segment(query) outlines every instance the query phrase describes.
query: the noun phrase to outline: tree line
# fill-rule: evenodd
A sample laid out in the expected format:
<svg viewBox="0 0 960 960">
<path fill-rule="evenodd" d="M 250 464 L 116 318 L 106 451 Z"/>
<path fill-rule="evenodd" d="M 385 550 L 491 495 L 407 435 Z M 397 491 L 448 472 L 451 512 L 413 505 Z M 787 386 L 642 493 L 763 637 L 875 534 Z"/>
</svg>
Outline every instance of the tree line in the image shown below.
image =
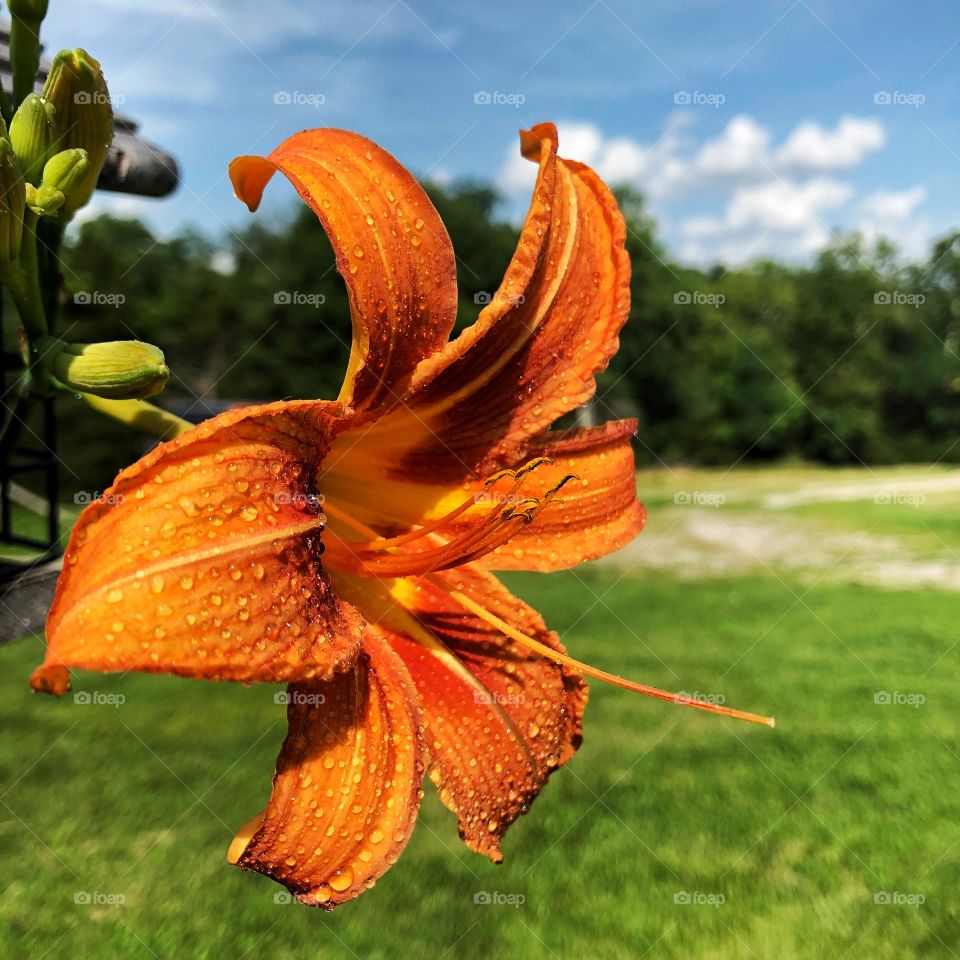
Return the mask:
<svg viewBox="0 0 960 960">
<path fill-rule="evenodd" d="M 791 458 L 838 464 L 960 460 L 960 233 L 937 241 L 924 263 L 904 263 L 886 240 L 868 247 L 858 236 L 841 237 L 810 264 L 799 266 L 761 260 L 746 267 L 698 269 L 676 263 L 665 250 L 639 195 L 621 190 L 633 270 L 631 316 L 621 336 L 621 351 L 600 379 L 594 415 L 638 417 L 637 462 L 721 465 Z M 345 292 L 328 242 L 313 215 L 303 207 L 283 221 L 252 219 L 247 227 L 217 243 L 189 232 L 160 240 L 141 222 L 102 216 L 82 224 L 68 240 L 65 252 L 66 299 L 59 334 L 72 341 L 139 338 L 162 346 L 174 375 L 160 400 L 196 415 L 219 402 L 336 396 L 349 349 L 350 321 Z M 461 326 L 474 320 L 488 295 L 497 289 L 516 242 L 517 229 L 498 215 L 498 194 L 482 184 L 428 187 L 457 250 Z M 106 484 L 115 470 L 143 451 L 129 432 L 99 419 L 69 397 L 59 401 L 66 489 Z"/>
</svg>

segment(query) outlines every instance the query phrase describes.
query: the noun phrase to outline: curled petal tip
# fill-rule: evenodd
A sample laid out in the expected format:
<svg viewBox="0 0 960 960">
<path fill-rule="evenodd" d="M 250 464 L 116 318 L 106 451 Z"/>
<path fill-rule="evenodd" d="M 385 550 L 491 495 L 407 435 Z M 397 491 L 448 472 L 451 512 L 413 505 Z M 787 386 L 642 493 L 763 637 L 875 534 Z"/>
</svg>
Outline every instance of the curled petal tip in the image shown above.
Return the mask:
<svg viewBox="0 0 960 960">
<path fill-rule="evenodd" d="M 555 125 L 551 123 L 540 123 L 528 130 L 520 129 L 520 150 L 523 157 L 536 163 L 540 160 L 542 140 L 550 140 L 555 146 L 557 142 L 557 133 Z"/>
<path fill-rule="evenodd" d="M 66 693 L 70 688 L 69 672 L 65 666 L 43 664 L 34 671 L 30 678 L 30 684 L 33 690 L 37 692 L 48 693 L 58 697 Z"/>
<path fill-rule="evenodd" d="M 226 857 L 229 864 L 237 865 L 254 835 L 260 827 L 264 818 L 263 812 L 252 817 L 239 828 L 229 846 Z"/>
<path fill-rule="evenodd" d="M 274 173 L 276 168 L 272 162 L 263 157 L 250 155 L 244 155 L 236 158 L 229 163 L 229 174 L 236 197 L 246 204 L 251 213 L 256 211 L 260 204 L 264 188 Z"/>
</svg>

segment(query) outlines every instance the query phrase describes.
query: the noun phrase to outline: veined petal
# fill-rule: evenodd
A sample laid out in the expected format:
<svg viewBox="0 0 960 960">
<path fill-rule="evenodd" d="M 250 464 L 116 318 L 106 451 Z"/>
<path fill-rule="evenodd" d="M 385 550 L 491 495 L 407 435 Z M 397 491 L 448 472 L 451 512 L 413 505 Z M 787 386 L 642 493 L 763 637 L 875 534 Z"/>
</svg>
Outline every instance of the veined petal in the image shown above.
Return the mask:
<svg viewBox="0 0 960 960">
<path fill-rule="evenodd" d="M 437 582 L 422 578 L 375 583 L 352 580 L 334 572 L 337 590 L 356 604 L 365 617 L 379 625 L 413 677 L 423 712 L 430 778 L 437 784 L 442 801 L 458 815 L 460 834 L 469 847 L 499 863 L 501 837 L 512 822 L 528 808 L 552 772 L 569 760 L 579 745 L 588 688 L 576 672 L 528 651 L 458 604 L 437 583 L 456 588 L 511 625 L 555 649 L 564 650 L 555 634 L 548 630 L 539 615 L 488 574 L 473 566 L 431 576 Z"/>
<path fill-rule="evenodd" d="M 544 572 L 566 568 L 607 555 L 628 543 L 643 530 L 647 513 L 637 497 L 634 458 L 630 440 L 636 429 L 636 420 L 610 421 L 597 427 L 547 432 L 532 441 L 525 455 L 549 457 L 553 463 L 541 468 L 543 482 L 548 483 L 565 475 L 574 475 L 558 495 L 563 501 L 541 512 L 531 524 L 520 528 L 508 542 L 481 559 L 479 563 L 490 569 L 534 570 Z"/>
<path fill-rule="evenodd" d="M 264 874 L 286 886 L 302 903 L 331 909 L 369 888 L 396 860 L 410 836 L 418 811 L 424 765 L 421 730 L 416 691 L 403 663 L 374 628 L 364 634 L 363 650 L 354 669 L 329 681 L 291 684 L 288 690 L 288 734 L 279 757 L 267 810 L 240 829 L 228 853 L 229 862 Z"/>
<path fill-rule="evenodd" d="M 354 610 L 334 596 L 320 562 L 323 517 L 316 505 L 314 478 L 342 409 L 336 404 L 302 400 L 230 411 L 159 447 L 120 473 L 103 497 L 86 509 L 73 529 L 47 626 L 47 655 L 31 680 L 35 688 L 62 693 L 66 687 L 66 667 L 106 671 L 142 670 L 221 680 L 278 681 L 328 676 L 356 658 L 363 623 Z"/>
<path fill-rule="evenodd" d="M 474 324 L 442 350 L 424 360 L 415 373 L 403 406 L 373 424 L 359 425 L 339 437 L 330 456 L 350 474 L 356 462 L 379 461 L 392 476 L 431 482 L 454 481 L 487 473 L 491 467 L 513 465 L 520 459 L 519 448 L 565 413 L 584 403 L 595 391 L 594 376 L 604 368 L 618 347 L 618 333 L 629 311 L 629 260 L 624 248 L 625 225 L 612 194 L 589 167 L 557 157 L 557 134 L 552 124 L 542 124 L 522 135 L 523 153 L 540 164 L 536 188 L 516 252 L 498 292 Z"/>
<path fill-rule="evenodd" d="M 416 364 L 446 343 L 456 317 L 457 295 L 454 253 L 446 229 L 426 193 L 394 157 L 366 138 L 351 132 L 333 129 L 316 129 L 294 134 L 267 157 L 238 157 L 229 166 L 236 194 L 254 211 L 259 204 L 263 189 L 275 170 L 280 170 L 317 215 L 333 246 L 339 271 L 346 281 L 353 323 L 353 339 L 350 362 L 339 399 L 362 411 L 396 404 Z"/>
<path fill-rule="evenodd" d="M 548 507 L 538 511 L 529 524 L 515 524 L 508 539 L 477 560 L 487 569 L 526 569 L 544 572 L 569 567 L 607 554 L 625 545 L 643 529 L 646 513 L 636 494 L 634 458 L 631 443 L 637 423 L 632 420 L 612 421 L 596 427 L 545 432 L 525 443 L 520 450 L 522 463 L 540 461 L 520 493 L 511 493 L 509 485 L 471 481 L 464 485 L 435 485 L 423 479 L 391 478 L 371 463 L 366 478 L 343 474 L 334 453 L 324 465 L 323 485 L 332 517 L 340 507 L 366 526 L 381 530 L 414 528 L 436 521 L 462 502 L 473 500 L 473 506 L 440 527 L 447 542 L 464 534 L 486 511 L 556 487 L 567 478 Z"/>
</svg>

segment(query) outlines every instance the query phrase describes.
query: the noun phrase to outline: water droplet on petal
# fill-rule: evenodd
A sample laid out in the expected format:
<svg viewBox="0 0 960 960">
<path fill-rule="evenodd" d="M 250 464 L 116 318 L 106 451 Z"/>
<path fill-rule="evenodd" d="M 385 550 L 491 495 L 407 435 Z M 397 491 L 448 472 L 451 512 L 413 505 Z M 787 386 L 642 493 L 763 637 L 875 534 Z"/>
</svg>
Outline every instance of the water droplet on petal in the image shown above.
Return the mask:
<svg viewBox="0 0 960 960">
<path fill-rule="evenodd" d="M 334 876 L 330 878 L 329 883 L 330 887 L 335 891 L 340 892 L 346 891 L 353 884 L 353 873 L 350 868 L 346 868 L 341 871 L 338 871 Z"/>
</svg>

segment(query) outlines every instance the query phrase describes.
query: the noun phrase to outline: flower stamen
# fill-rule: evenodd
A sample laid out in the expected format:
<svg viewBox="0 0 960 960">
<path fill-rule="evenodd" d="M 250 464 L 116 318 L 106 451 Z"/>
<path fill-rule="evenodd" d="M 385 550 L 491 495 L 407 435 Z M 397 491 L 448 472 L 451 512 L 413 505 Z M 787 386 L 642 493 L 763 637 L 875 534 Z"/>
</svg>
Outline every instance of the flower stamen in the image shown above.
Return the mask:
<svg viewBox="0 0 960 960">
<path fill-rule="evenodd" d="M 699 709 L 704 711 L 771 727 L 775 726 L 775 719 L 678 694 L 626 679 L 577 660 L 520 632 L 459 590 L 451 589 L 438 578 L 428 576 L 429 581 L 447 594 L 459 604 L 502 633 L 528 649 L 556 663 L 570 667 L 594 678 L 628 690 L 670 702 Z"/>
<path fill-rule="evenodd" d="M 442 517 L 422 525 L 407 533 L 392 537 L 372 537 L 364 540 L 347 540 L 328 527 L 325 535 L 326 561 L 332 566 L 354 575 L 390 578 L 424 574 L 458 566 L 483 556 L 505 543 L 523 526 L 532 522 L 537 513 L 555 500 L 556 494 L 574 475 L 567 475 L 540 497 L 520 498 L 518 492 L 526 477 L 539 466 L 553 462 L 540 456 L 518 469 L 501 471 L 485 480 L 485 487 L 492 487 L 505 477 L 514 481 L 505 494 L 475 494 Z M 473 508 L 487 503 L 492 496 L 494 505 L 484 516 L 445 542 L 437 542 L 451 524 Z M 325 508 L 332 517 L 359 529 L 359 525 L 336 507 L 326 504 Z M 419 541 L 426 544 L 419 549 L 401 549 Z"/>
</svg>

